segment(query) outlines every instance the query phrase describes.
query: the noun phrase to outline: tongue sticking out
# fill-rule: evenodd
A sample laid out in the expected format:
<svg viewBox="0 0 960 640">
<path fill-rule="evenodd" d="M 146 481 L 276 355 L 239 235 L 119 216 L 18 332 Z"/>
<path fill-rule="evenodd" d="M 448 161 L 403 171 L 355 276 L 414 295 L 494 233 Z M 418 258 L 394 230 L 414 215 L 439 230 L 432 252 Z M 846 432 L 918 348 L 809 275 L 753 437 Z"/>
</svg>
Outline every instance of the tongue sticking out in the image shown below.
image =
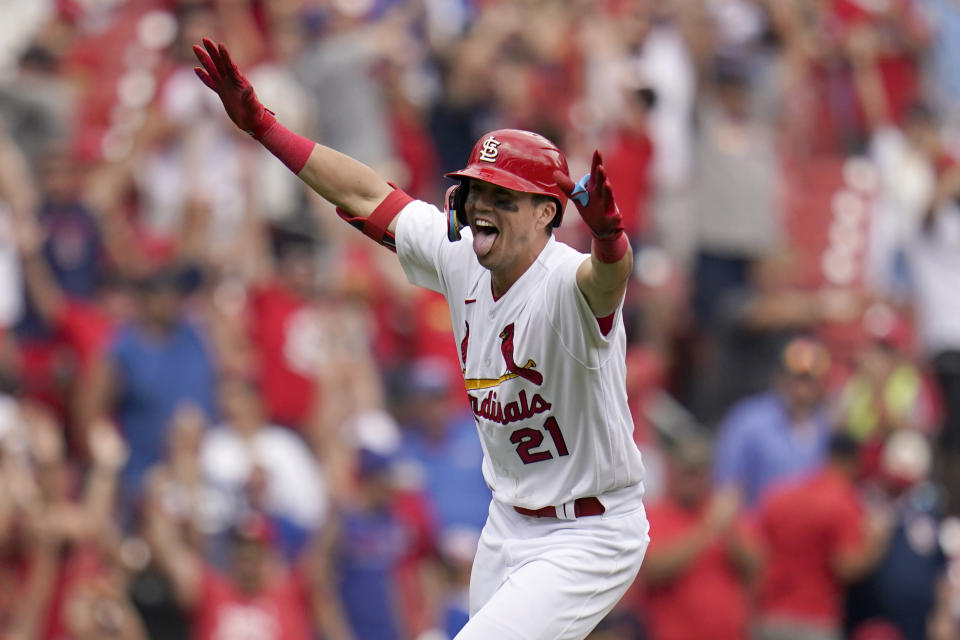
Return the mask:
<svg viewBox="0 0 960 640">
<path fill-rule="evenodd" d="M 490 251 L 499 234 L 496 232 L 475 232 L 473 239 L 473 249 L 478 257 L 483 257 Z"/>
</svg>

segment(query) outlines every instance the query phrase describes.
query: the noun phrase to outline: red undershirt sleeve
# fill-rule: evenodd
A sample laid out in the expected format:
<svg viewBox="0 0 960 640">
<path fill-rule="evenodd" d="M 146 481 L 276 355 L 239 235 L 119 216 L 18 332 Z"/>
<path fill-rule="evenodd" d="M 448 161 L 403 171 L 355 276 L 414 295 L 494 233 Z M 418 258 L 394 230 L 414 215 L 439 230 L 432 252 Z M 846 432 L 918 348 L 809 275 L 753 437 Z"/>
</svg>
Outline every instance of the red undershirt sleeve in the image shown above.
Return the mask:
<svg viewBox="0 0 960 640">
<path fill-rule="evenodd" d="M 393 190 L 374 210 L 369 217 L 353 216 L 337 207 L 336 211 L 340 217 L 375 241 L 395 252 L 396 248 L 395 235 L 386 229 L 399 212 L 414 199 L 393 184 L 389 183 Z"/>
<path fill-rule="evenodd" d="M 613 323 L 616 315 L 616 311 L 604 317 L 597 317 L 596 319 L 601 332 L 604 336 L 608 335 L 613 327 Z"/>
</svg>

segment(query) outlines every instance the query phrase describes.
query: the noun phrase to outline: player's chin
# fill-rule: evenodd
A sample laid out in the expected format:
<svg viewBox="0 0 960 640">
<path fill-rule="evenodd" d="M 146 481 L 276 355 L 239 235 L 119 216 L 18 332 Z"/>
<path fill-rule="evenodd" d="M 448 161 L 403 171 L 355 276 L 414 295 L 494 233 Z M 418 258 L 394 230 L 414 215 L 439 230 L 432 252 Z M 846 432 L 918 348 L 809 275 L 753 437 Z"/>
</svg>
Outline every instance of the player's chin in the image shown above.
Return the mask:
<svg viewBox="0 0 960 640">
<path fill-rule="evenodd" d="M 487 269 L 491 269 L 495 267 L 497 263 L 496 259 L 492 256 L 493 252 L 492 250 L 484 255 L 477 255 L 477 259 L 480 265 Z"/>
</svg>

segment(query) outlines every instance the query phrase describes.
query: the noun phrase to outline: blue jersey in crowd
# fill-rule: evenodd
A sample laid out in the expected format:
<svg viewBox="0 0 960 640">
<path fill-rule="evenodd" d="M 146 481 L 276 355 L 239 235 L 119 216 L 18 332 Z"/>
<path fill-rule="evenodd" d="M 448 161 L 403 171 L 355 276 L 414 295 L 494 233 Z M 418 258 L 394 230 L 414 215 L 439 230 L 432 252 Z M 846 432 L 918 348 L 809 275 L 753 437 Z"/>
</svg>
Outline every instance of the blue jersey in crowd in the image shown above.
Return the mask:
<svg viewBox="0 0 960 640">
<path fill-rule="evenodd" d="M 442 441 L 438 441 L 425 437 L 414 427 L 407 430 L 400 457 L 404 460 L 414 462 L 423 474 L 424 491 L 428 495 L 436 517 L 438 529 L 442 531 L 452 526 L 467 526 L 480 531 L 485 523 L 492 495 L 482 476 L 482 450 L 472 416 L 465 414 L 454 420 Z"/>
<path fill-rule="evenodd" d="M 163 338 L 151 336 L 136 326 L 126 326 L 119 331 L 110 349 L 110 358 L 115 371 L 118 388 L 116 418 L 130 448 L 130 456 L 123 478 L 127 492 L 138 494 L 145 472 L 165 456 L 171 420 L 177 408 L 186 403 L 194 403 L 210 417 L 214 415 L 216 384 L 214 365 L 206 345 L 197 330 L 187 322 L 180 322 Z"/>
<path fill-rule="evenodd" d="M 409 533 L 389 510 L 379 511 L 345 511 L 340 514 L 339 585 L 341 598 L 345 613 L 355 637 L 382 640 L 398 640 L 403 636 L 398 619 L 398 606 L 394 599 L 394 572 L 410 543 Z"/>
<path fill-rule="evenodd" d="M 744 399 L 731 409 L 720 428 L 717 440 L 715 462 L 715 476 L 719 486 L 737 486 L 743 490 L 746 506 L 755 506 L 762 495 L 774 482 L 798 476 L 816 469 L 824 460 L 831 428 L 826 409 L 822 407 L 812 415 L 805 426 L 798 429 L 792 423 L 786 407 L 779 395 L 772 391 Z"/>
</svg>

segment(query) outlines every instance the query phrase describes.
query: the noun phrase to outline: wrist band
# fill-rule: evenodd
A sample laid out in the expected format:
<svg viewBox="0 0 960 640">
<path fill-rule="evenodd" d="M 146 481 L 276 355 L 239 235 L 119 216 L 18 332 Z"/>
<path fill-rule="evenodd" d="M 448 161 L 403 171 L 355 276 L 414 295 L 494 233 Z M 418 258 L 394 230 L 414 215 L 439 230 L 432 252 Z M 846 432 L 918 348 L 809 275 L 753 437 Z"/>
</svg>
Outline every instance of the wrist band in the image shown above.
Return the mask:
<svg viewBox="0 0 960 640">
<path fill-rule="evenodd" d="M 300 174 L 315 146 L 314 142 L 289 130 L 277 121 L 272 112 L 265 110 L 264 114 L 255 130 L 249 133 L 295 174 Z"/>
<path fill-rule="evenodd" d="M 592 253 L 600 262 L 609 264 L 619 262 L 625 254 L 629 246 L 626 235 L 622 230 L 609 237 L 601 238 L 594 236 L 592 243 Z"/>
</svg>

